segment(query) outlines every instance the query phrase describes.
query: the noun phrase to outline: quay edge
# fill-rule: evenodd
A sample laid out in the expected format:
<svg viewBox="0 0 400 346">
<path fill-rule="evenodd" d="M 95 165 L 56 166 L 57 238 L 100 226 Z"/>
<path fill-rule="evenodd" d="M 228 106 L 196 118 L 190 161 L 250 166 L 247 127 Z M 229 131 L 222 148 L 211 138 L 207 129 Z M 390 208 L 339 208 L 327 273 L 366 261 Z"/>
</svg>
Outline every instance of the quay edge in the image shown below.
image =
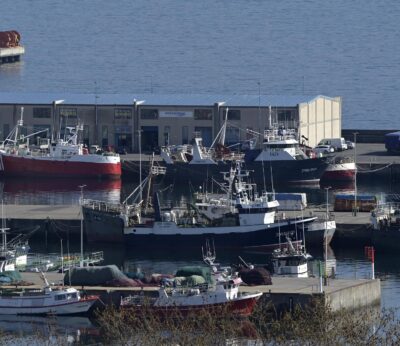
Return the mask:
<svg viewBox="0 0 400 346">
<path fill-rule="evenodd" d="M 7 220 L 7 226 L 18 233 L 20 229 L 27 233 L 35 227 L 40 226 L 40 229 L 36 232 L 39 236 L 44 234 L 49 236 L 59 234 L 62 229 L 69 236 L 80 236 L 80 231 L 81 213 L 79 205 L 57 205 L 49 207 L 48 205 L 9 205 L 5 204 L 4 207 Z M 336 223 L 336 231 L 332 241 L 333 245 L 346 246 L 356 246 L 361 247 L 372 244 L 372 230 L 370 227 L 369 213 L 364 212 L 360 212 L 355 216 L 350 212 L 334 212 Z M 96 218 L 92 218 L 90 222 L 95 226 L 101 226 L 96 234 L 86 234 L 85 221 L 83 225 L 87 240 L 93 242 L 104 240 L 106 235 L 107 242 L 118 243 L 124 243 L 124 238 L 122 232 L 122 220 L 116 216 L 110 224 L 106 227 Z M 121 229 L 121 232 L 102 234 L 104 230 L 108 231 L 110 229 Z"/>
<path fill-rule="evenodd" d="M 279 277 L 272 277 L 272 285 L 254 286 L 249 286 L 241 285 L 240 291 L 252 293 L 258 291 L 263 293 L 262 300 L 271 306 L 271 304 L 278 313 L 291 310 L 297 305 L 304 307 L 310 304 L 316 299 L 320 298 L 324 299 L 324 304 L 333 311 L 339 311 L 343 309 L 354 310 L 371 307 L 379 306 L 381 302 L 381 284 L 379 279 L 358 279 L 354 280 L 350 279 L 327 279 L 327 285 L 323 286 L 323 292 L 319 293 L 319 278 L 301 278 Z M 159 287 L 113 287 L 97 286 L 95 287 L 86 286 L 75 288 L 82 289 L 89 294 L 99 294 L 103 302 L 108 305 L 118 305 L 122 298 L 137 291 L 142 291 L 146 294 L 151 295 L 155 294 Z M 26 288 L 39 288 L 42 282 L 38 273 L 21 273 L 22 277 L 24 281 L 36 284 Z M 48 273 L 47 277 L 49 281 L 56 283 L 62 281 L 62 273 Z"/>
</svg>

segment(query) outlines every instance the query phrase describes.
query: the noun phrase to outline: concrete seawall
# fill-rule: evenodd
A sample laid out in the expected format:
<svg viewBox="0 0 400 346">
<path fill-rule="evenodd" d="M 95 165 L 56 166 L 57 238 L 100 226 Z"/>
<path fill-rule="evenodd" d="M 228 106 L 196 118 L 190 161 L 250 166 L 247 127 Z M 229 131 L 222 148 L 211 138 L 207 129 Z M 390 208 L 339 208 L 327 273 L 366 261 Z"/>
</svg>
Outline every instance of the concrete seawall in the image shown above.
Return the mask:
<svg viewBox="0 0 400 346">
<path fill-rule="evenodd" d="M 319 293 L 319 278 L 304 278 L 272 277 L 272 285 L 252 286 L 240 285 L 240 291 L 247 292 L 262 292 L 264 302 L 272 305 L 278 313 L 282 311 L 290 311 L 297 305 L 304 307 L 311 303 L 314 299 L 323 298 L 326 305 L 330 307 L 333 311 L 338 311 L 342 309 L 354 310 L 375 305 L 379 305 L 381 300 L 381 293 L 380 280 L 369 280 L 361 279 L 357 280 L 343 279 L 331 279 L 327 281 L 327 286 L 323 286 L 323 293 Z M 111 287 L 95 286 L 97 287 L 84 286 L 85 291 L 90 294 L 101 294 L 103 302 L 118 304 L 121 298 L 137 291 L 143 291 L 150 295 L 155 293 L 159 287 Z M 43 282 L 38 273 L 22 273 L 22 278 L 27 282 L 31 282 L 35 286 L 28 286 L 25 288 L 30 289 L 42 287 Z M 60 273 L 47 273 L 46 276 L 49 282 L 61 283 L 63 275 Z M 80 290 L 83 287 L 75 287 Z"/>
</svg>

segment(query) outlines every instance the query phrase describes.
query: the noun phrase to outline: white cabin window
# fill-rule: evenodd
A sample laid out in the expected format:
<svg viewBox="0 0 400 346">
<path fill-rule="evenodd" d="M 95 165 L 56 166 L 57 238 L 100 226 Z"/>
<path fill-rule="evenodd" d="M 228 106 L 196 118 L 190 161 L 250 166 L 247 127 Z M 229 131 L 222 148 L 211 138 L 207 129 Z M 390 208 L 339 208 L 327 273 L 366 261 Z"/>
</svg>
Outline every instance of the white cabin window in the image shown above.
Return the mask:
<svg viewBox="0 0 400 346">
<path fill-rule="evenodd" d="M 66 299 L 66 295 L 64 294 L 60 294 L 55 296 L 55 300 L 60 301 L 60 300 L 64 300 Z"/>
</svg>

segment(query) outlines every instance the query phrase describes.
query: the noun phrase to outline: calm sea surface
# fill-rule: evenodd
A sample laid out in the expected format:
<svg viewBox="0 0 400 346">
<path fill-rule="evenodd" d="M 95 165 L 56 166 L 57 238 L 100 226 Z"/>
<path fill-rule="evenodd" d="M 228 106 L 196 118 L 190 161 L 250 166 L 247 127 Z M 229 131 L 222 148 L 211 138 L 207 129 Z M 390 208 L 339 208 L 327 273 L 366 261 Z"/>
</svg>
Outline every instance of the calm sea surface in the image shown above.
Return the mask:
<svg viewBox="0 0 400 346">
<path fill-rule="evenodd" d="M 68 0 L 5 0 L 1 2 L 0 31 L 15 29 L 21 33 L 27 52 L 20 63 L 0 65 L 0 92 L 131 93 L 195 93 L 258 94 L 260 85 L 261 94 L 297 95 L 302 94 L 343 96 L 343 127 L 363 129 L 400 129 L 400 87 L 400 46 L 398 42 L 400 31 L 400 2 L 392 0 L 382 1 L 359 0 L 349 1 L 312 0 L 297 2 L 290 1 L 232 0 L 228 1 L 126 0 Z M 79 201 L 81 181 L 59 184 L 40 181 L 24 182 L 17 180 L 2 180 L 0 184 L 3 199 L 8 203 L 70 204 Z M 400 259 L 391 255 L 377 254 L 376 272 L 382 279 L 382 304 L 386 307 L 400 307 L 400 270 L 396 264 Z M 147 258 L 119 251 L 111 251 L 107 262 L 136 263 L 146 270 L 173 271 L 176 265 L 199 261 L 201 254 L 182 259 L 176 256 L 165 258 Z M 371 265 L 364 258 L 363 249 L 342 250 L 334 249 L 339 277 L 357 278 L 368 277 Z M 129 194 L 132 186 L 128 184 L 116 185 L 99 182 L 86 182 L 85 197 L 113 201 L 118 201 Z M 76 335 L 76 329 L 91 325 L 89 320 L 58 320 L 57 325 L 66 336 Z M 397 186 L 359 185 L 359 192 L 378 192 L 395 193 L 399 190 Z M 324 190 L 312 189 L 307 191 L 311 202 L 319 203 L 324 200 Z M 19 329 L 15 321 L 0 319 L 0 329 Z M 21 325 L 20 330 L 37 325 L 48 329 L 48 322 L 40 320 Z M 221 254 L 221 262 L 229 264 L 233 258 Z M 256 261 L 261 258 L 249 258 Z"/>
<path fill-rule="evenodd" d="M 400 46 L 398 42 L 399 32 L 400 2 L 395 0 L 379 1 L 362 0 L 346 1 L 310 0 L 306 1 L 216 0 L 188 1 L 168 0 L 115 0 L 68 0 L 5 0 L 1 2 L 0 30 L 16 29 L 21 33 L 26 52 L 21 63 L 0 66 L 0 91 L 14 92 L 41 92 L 58 91 L 86 93 L 127 93 L 131 92 L 178 93 L 258 94 L 258 81 L 262 94 L 297 95 L 302 93 L 314 95 L 343 96 L 343 128 L 390 129 L 400 128 L 398 112 L 400 108 Z"/>
</svg>

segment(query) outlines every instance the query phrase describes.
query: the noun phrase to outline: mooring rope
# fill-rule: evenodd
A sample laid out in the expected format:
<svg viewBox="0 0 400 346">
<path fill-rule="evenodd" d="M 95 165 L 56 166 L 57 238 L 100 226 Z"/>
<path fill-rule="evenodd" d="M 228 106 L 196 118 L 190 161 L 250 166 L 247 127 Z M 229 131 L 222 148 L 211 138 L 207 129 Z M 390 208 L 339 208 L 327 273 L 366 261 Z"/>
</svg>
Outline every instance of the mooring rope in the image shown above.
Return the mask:
<svg viewBox="0 0 400 346">
<path fill-rule="evenodd" d="M 364 170 L 363 168 L 361 171 L 359 167 L 357 167 L 357 173 L 371 173 L 380 171 L 386 169 L 395 163 L 392 163 L 394 162 L 387 164 L 386 166 L 370 170 Z"/>
</svg>

